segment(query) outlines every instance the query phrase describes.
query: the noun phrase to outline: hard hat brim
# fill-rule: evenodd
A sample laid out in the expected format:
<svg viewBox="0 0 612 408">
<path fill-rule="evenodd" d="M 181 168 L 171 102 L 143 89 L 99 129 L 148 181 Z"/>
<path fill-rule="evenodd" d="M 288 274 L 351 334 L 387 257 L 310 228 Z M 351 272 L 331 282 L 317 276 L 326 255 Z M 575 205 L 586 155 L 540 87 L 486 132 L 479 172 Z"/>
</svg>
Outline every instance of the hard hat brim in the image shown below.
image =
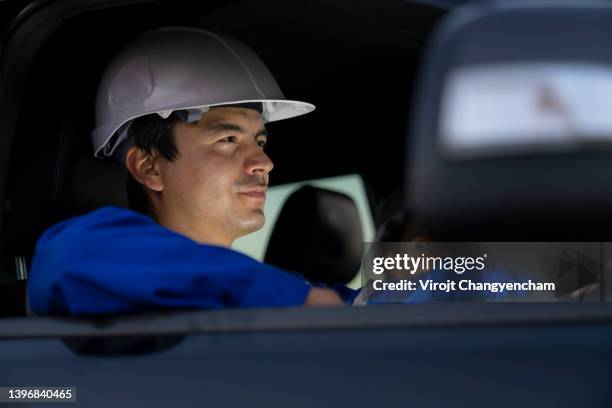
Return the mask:
<svg viewBox="0 0 612 408">
<path fill-rule="evenodd" d="M 299 116 L 309 113 L 315 110 L 315 105 L 301 101 L 278 99 L 250 99 L 246 100 L 238 100 L 230 101 L 208 105 L 182 106 L 169 106 L 164 109 L 160 109 L 132 116 L 120 122 L 99 127 L 93 130 L 92 135 L 94 146 L 95 157 L 109 157 L 113 155 L 117 147 L 126 139 L 127 135 L 118 138 L 114 141 L 112 146 L 107 147 L 113 136 L 122 126 L 137 118 L 150 114 L 157 114 L 170 112 L 179 110 L 198 109 L 205 111 L 213 107 L 245 103 L 262 103 L 263 109 L 261 114 L 264 123 L 272 122 Z"/>
</svg>

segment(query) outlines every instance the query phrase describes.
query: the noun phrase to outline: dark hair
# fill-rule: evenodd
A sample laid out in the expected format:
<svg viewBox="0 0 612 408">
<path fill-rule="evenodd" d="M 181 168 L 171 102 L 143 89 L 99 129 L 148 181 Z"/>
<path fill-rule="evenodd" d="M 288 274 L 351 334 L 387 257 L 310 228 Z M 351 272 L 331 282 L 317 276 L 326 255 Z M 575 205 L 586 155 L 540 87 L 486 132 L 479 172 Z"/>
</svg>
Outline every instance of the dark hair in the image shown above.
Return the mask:
<svg viewBox="0 0 612 408">
<path fill-rule="evenodd" d="M 130 135 L 134 140 L 134 145 L 145 152 L 152 153 L 155 149 L 161 156 L 170 161 L 174 161 L 178 156 L 178 152 L 175 141 L 174 134 L 174 126 L 182 120 L 177 113 L 172 112 L 169 117 L 165 119 L 157 114 L 150 114 L 134 119 L 129 129 Z M 134 210 L 146 214 L 150 214 L 151 210 L 149 200 L 144 186 L 134 179 L 130 172 L 128 171 L 126 186 L 129 206 Z"/>
</svg>

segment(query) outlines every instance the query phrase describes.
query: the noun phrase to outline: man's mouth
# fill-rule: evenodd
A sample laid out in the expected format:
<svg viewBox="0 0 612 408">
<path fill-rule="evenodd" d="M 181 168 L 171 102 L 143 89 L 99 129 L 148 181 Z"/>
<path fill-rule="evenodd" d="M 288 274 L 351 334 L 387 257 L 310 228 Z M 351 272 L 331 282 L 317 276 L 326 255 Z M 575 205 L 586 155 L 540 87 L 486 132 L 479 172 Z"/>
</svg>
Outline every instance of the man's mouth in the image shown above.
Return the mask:
<svg viewBox="0 0 612 408">
<path fill-rule="evenodd" d="M 248 197 L 264 199 L 266 196 L 267 195 L 263 192 L 242 192 L 244 193 L 239 193 Z"/>
<path fill-rule="evenodd" d="M 267 188 L 257 188 L 249 190 L 240 192 L 239 194 L 255 199 L 265 200 Z"/>
</svg>

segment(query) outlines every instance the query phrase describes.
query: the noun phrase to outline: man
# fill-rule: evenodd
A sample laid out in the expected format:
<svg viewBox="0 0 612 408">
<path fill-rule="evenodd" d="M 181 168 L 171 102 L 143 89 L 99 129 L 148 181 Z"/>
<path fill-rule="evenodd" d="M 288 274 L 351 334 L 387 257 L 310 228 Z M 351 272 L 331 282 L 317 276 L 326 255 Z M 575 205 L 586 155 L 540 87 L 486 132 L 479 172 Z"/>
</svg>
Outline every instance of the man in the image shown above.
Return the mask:
<svg viewBox="0 0 612 408">
<path fill-rule="evenodd" d="M 236 40 L 201 30 L 189 28 L 164 28 L 147 33 L 132 42 L 112 61 L 102 79 L 96 102 L 96 128 L 92 135 L 96 157 L 114 157 L 128 172 L 128 190 L 131 206 L 140 212 L 108 207 L 63 222 L 47 230 L 38 241 L 28 285 L 29 302 L 33 311 L 41 315 L 96 315 L 182 308 L 204 308 L 307 305 L 339 305 L 351 302 L 356 293 L 347 288 L 338 286 L 343 298 L 333 289 L 313 286 L 298 275 L 263 264 L 229 249 L 235 239 L 261 228 L 265 221 L 263 211 L 272 163 L 264 151 L 267 138 L 265 122 L 293 117 L 312 111 L 315 106 L 302 102 L 286 100 L 272 76 L 254 53 Z"/>
</svg>

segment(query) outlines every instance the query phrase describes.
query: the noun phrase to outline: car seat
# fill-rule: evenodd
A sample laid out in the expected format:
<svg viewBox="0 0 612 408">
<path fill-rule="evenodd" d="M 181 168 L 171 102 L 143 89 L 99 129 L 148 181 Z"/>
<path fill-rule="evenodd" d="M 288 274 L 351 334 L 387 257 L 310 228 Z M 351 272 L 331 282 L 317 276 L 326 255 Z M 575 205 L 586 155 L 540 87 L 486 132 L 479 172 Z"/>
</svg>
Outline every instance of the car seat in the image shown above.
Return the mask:
<svg viewBox="0 0 612 408">
<path fill-rule="evenodd" d="M 352 198 L 342 193 L 306 185 L 297 190 L 287 199 L 275 224 L 267 249 L 264 261 L 286 270 L 298 272 L 311 282 L 322 283 L 330 285 L 350 282 L 358 272 L 361 263 L 362 245 L 362 230 L 356 206 Z"/>
<path fill-rule="evenodd" d="M 612 234 L 612 131 L 610 110 L 612 98 L 609 40 L 612 36 L 612 7 L 601 2 L 559 1 L 526 1 L 478 3 L 460 8 L 438 28 L 431 41 L 421 69 L 410 132 L 408 136 L 405 196 L 411 198 L 410 206 L 438 241 L 609 241 Z M 532 105 L 518 103 L 532 97 Z M 587 95 L 581 94 L 581 89 L 592 93 Z"/>
<path fill-rule="evenodd" d="M 435 32 L 422 66 L 408 143 L 405 194 L 412 201 L 406 204 L 423 223 L 436 241 L 488 242 L 503 241 L 532 242 L 573 242 L 612 241 L 612 114 L 612 55 L 608 46 L 612 33 L 612 6 L 601 2 L 565 1 L 520 1 L 471 4 L 455 11 Z M 595 271 L 581 268 L 579 261 L 572 275 L 558 281 L 558 294 L 577 293 L 586 288 L 595 288 L 606 279 L 603 266 Z M 602 259 L 606 259 L 610 247 L 602 245 Z"/>
</svg>

